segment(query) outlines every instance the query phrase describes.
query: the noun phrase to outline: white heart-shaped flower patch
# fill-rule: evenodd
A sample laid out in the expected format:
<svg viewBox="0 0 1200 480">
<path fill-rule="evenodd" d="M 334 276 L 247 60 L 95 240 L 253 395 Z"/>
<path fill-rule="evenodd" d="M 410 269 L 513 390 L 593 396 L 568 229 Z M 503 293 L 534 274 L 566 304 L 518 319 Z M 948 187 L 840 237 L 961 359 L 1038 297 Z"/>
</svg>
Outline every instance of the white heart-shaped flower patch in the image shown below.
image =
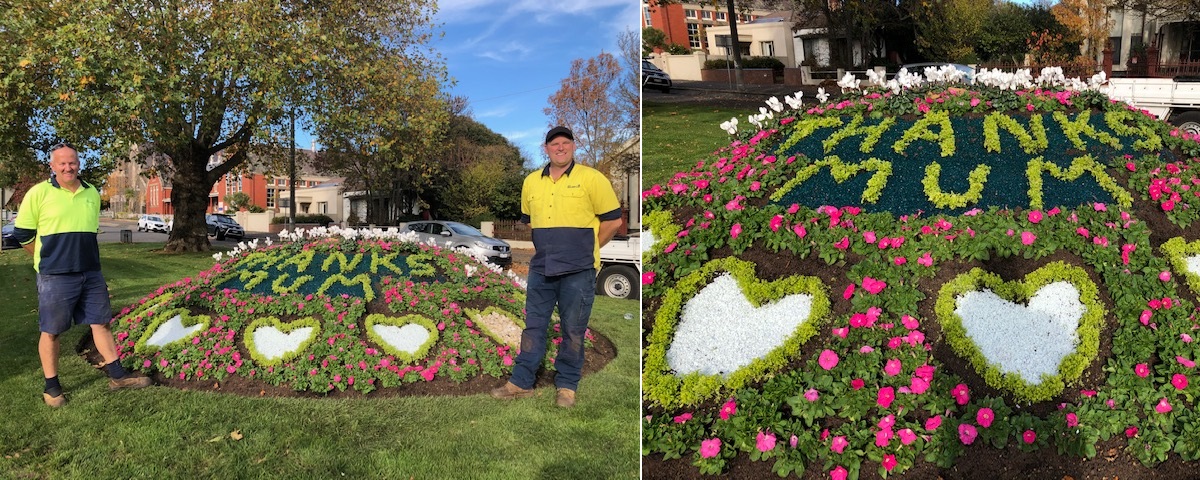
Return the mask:
<svg viewBox="0 0 1200 480">
<path fill-rule="evenodd" d="M 159 324 L 154 333 L 146 340 L 146 344 L 157 347 L 162 347 L 189 337 L 203 328 L 203 324 L 196 324 L 189 326 L 183 326 L 183 319 L 181 314 L 178 314 Z"/>
<path fill-rule="evenodd" d="M 990 290 L 968 292 L 957 299 L 955 313 L 961 318 L 964 329 L 988 361 L 999 365 L 1003 373 L 1017 373 L 1030 384 L 1039 384 L 1044 376 L 1052 376 L 1058 373 L 1058 366 L 1065 357 L 1075 350 L 1078 343 L 1077 329 L 1086 307 L 1079 300 L 1079 290 L 1069 282 L 1059 281 L 1040 288 L 1035 295 L 1029 298 L 1027 305 L 1020 305 L 1001 298 Z"/>
<path fill-rule="evenodd" d="M 671 346 L 667 352 L 667 363 L 679 376 L 697 372 L 703 375 L 720 375 L 727 378 L 731 373 L 764 356 L 781 345 L 804 322 L 808 320 L 812 309 L 813 294 L 789 295 L 772 303 L 756 307 L 748 300 L 732 276 L 727 273 L 718 277 L 686 303 Z"/>
<path fill-rule="evenodd" d="M 410 323 L 400 327 L 392 325 L 375 325 L 373 331 L 382 339 L 383 343 L 397 351 L 406 353 L 411 355 L 417 352 L 420 346 L 426 342 L 430 337 L 430 331 L 422 326 Z"/>
<path fill-rule="evenodd" d="M 387 353 L 392 355 L 398 360 L 405 363 L 410 363 L 425 356 L 438 338 L 438 329 L 432 320 L 419 315 L 408 315 L 396 318 L 386 316 L 381 314 L 372 314 L 367 317 L 365 324 L 368 337 Z"/>
<path fill-rule="evenodd" d="M 251 333 L 256 350 L 268 361 L 281 359 L 301 349 L 313 336 L 315 328 L 307 326 L 294 329 L 286 333 L 271 325 L 258 327 Z"/>
<path fill-rule="evenodd" d="M 208 316 L 192 316 L 186 309 L 178 308 L 164 311 L 156 314 L 136 344 L 135 350 L 144 353 L 150 353 L 158 350 L 165 346 L 190 339 L 208 327 L 210 319 Z"/>
</svg>

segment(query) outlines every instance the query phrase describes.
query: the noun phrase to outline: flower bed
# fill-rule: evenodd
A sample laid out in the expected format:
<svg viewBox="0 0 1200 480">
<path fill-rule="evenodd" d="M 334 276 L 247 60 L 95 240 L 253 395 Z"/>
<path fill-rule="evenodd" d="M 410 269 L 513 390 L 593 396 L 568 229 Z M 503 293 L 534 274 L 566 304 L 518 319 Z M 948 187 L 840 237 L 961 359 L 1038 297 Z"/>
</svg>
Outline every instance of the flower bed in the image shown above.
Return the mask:
<svg viewBox="0 0 1200 480">
<path fill-rule="evenodd" d="M 162 287 L 121 312 L 112 323 L 120 356 L 127 364 L 168 379 L 222 381 L 230 376 L 314 393 L 353 389 L 362 392 L 443 378 L 459 383 L 481 375 L 500 378 L 509 375 L 518 346 L 496 339 L 489 329 L 519 335 L 525 297 L 523 281 L 461 253 L 415 242 L 415 236 L 396 232 L 344 230 L 334 228 L 282 234 L 280 243 L 242 245 L 228 255 L 216 254 L 217 265 L 192 277 Z M 555 327 L 551 333 L 546 365 L 550 369 L 560 338 Z M 487 312 L 489 325 L 482 328 L 468 312 Z"/>
<path fill-rule="evenodd" d="M 712 158 L 644 192 L 648 245 L 644 245 L 644 450 L 655 462 L 682 458 L 703 473 L 724 473 L 731 464 L 764 461 L 778 475 L 816 470 L 837 480 L 868 472 L 886 477 L 929 465 L 949 469 L 974 445 L 1092 458 L 1110 438 L 1145 466 L 1200 459 L 1200 423 L 1191 382 L 1200 353 L 1192 341 L 1200 251 L 1193 230 L 1200 180 L 1192 174 L 1200 143 L 1150 116 L 1110 99 L 1097 88 L 1104 79 L 1068 80 L 1050 68 L 1037 77 L 981 71 L 975 85 L 964 85 L 949 71 L 926 71 L 928 79 L 903 75 L 882 88 L 862 89 L 848 76 L 841 101 L 804 107 L 797 98 L 773 99 L 739 131 L 736 119 L 721 125 L 736 138 Z M 696 343 L 688 328 L 692 309 L 708 316 L 711 349 L 735 345 L 746 359 L 672 362 L 670 352 Z M 783 282 L 785 278 L 807 278 L 803 291 L 832 301 L 771 311 L 799 289 L 753 293 L 747 286 Z M 708 295 L 727 304 L 749 301 L 758 309 L 705 307 Z M 765 325 L 786 320 L 791 333 L 764 335 Z"/>
</svg>

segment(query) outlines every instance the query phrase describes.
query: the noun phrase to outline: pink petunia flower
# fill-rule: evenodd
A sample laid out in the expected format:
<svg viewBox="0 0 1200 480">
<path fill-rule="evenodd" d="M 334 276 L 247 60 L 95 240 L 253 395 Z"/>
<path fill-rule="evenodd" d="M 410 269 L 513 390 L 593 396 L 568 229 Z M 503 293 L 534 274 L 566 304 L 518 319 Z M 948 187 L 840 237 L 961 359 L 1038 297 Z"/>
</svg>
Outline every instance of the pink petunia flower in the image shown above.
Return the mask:
<svg viewBox="0 0 1200 480">
<path fill-rule="evenodd" d="M 898 431 L 897 436 L 900 440 L 902 444 L 907 446 L 914 442 L 917 436 L 913 430 L 909 428 L 905 428 Z"/>
<path fill-rule="evenodd" d="M 1189 384 L 1189 381 L 1187 376 L 1183 374 L 1174 374 L 1171 380 L 1171 384 L 1178 390 L 1183 390 L 1187 388 Z"/>
<path fill-rule="evenodd" d="M 792 435 L 790 438 L 789 444 L 791 448 L 795 449 L 798 443 L 798 438 L 796 435 Z"/>
<path fill-rule="evenodd" d="M 842 239 L 834 243 L 834 247 L 841 250 L 846 250 L 849 246 L 849 237 L 843 237 Z"/>
<path fill-rule="evenodd" d="M 839 358 L 836 352 L 826 349 L 819 355 L 818 362 L 822 368 L 828 371 L 836 367 L 839 362 Z"/>
<path fill-rule="evenodd" d="M 1139 431 L 1138 427 L 1134 426 L 1130 426 L 1125 430 L 1125 434 L 1128 438 L 1132 438 L 1136 437 Z"/>
<path fill-rule="evenodd" d="M 1024 231 L 1021 235 L 1021 240 L 1024 245 L 1032 245 L 1035 241 L 1037 237 L 1033 233 L 1028 231 Z"/>
<path fill-rule="evenodd" d="M 689 412 L 684 413 L 677 416 L 673 417 L 674 423 L 681 424 L 685 423 L 692 418 L 693 414 Z"/>
<path fill-rule="evenodd" d="M 926 252 L 916 261 L 921 265 L 927 267 L 931 267 L 933 264 L 933 260 L 930 252 Z"/>
<path fill-rule="evenodd" d="M 832 438 L 831 445 L 831 450 L 839 454 L 842 454 L 844 450 L 849 444 L 849 443 L 845 436 L 837 436 Z"/>
<path fill-rule="evenodd" d="M 902 372 L 902 364 L 900 360 L 892 358 L 888 360 L 885 365 L 883 372 L 888 376 L 895 376 Z"/>
<path fill-rule="evenodd" d="M 959 425 L 958 430 L 960 441 L 965 445 L 969 445 L 973 443 L 978 434 L 976 427 L 972 425 L 964 423 Z"/>
<path fill-rule="evenodd" d="M 773 233 L 779 230 L 783 223 L 783 217 L 780 215 L 776 215 L 769 221 L 769 227 Z"/>
<path fill-rule="evenodd" d="M 890 441 L 894 434 L 891 430 L 880 430 L 875 433 L 875 445 L 881 448 L 885 448 L 889 445 Z"/>
<path fill-rule="evenodd" d="M 1155 407 L 1155 411 L 1160 414 L 1165 414 L 1171 412 L 1173 409 L 1168 399 L 1164 397 L 1165 398 L 1161 398 Z"/>
<path fill-rule="evenodd" d="M 798 224 L 793 227 L 793 232 L 800 238 L 804 238 L 806 235 L 806 229 L 801 225 Z"/>
<path fill-rule="evenodd" d="M 1176 361 L 1182 365 L 1188 368 L 1194 368 L 1197 364 L 1191 360 L 1181 356 L 1176 356 Z"/>
<path fill-rule="evenodd" d="M 1165 271 L 1165 270 L 1161 272 L 1160 273 L 1158 277 L 1161 281 L 1166 282 L 1171 280 L 1172 276 L 1170 271 Z"/>
<path fill-rule="evenodd" d="M 1066 423 L 1069 428 L 1075 428 L 1079 423 L 1077 414 L 1073 412 L 1066 414 Z"/>
<path fill-rule="evenodd" d="M 977 413 L 977 421 L 982 427 L 987 428 L 991 425 L 994 419 L 994 413 L 992 409 L 984 407 L 980 409 Z"/>
<path fill-rule="evenodd" d="M 1136 365 L 1134 370 L 1136 375 L 1141 378 L 1145 378 L 1150 374 L 1149 369 L 1147 363 L 1140 363 Z"/>
<path fill-rule="evenodd" d="M 879 294 L 887 286 L 886 282 L 869 277 L 864 277 L 861 283 L 863 289 L 874 295 Z"/>
<path fill-rule="evenodd" d="M 736 239 L 740 235 L 742 231 L 742 227 L 740 223 L 736 223 L 731 227 L 730 234 L 731 238 Z"/>
<path fill-rule="evenodd" d="M 857 391 L 865 387 L 865 381 L 860 378 L 852 379 L 850 384 L 853 390 Z"/>
<path fill-rule="evenodd" d="M 927 419 L 924 425 L 925 430 L 932 432 L 936 430 L 942 423 L 942 419 L 941 415 L 937 415 Z"/>
<path fill-rule="evenodd" d="M 1029 222 L 1035 224 L 1039 223 L 1043 218 L 1043 213 L 1039 210 L 1033 210 L 1028 213 L 1027 217 Z"/>
<path fill-rule="evenodd" d="M 737 410 L 737 406 L 735 400 L 729 399 L 721 408 L 719 413 L 719 417 L 723 420 L 728 420 L 732 415 L 736 414 Z"/>
<path fill-rule="evenodd" d="M 968 403 L 970 398 L 969 392 L 969 388 L 964 384 L 959 383 L 956 387 L 954 387 L 951 392 L 951 396 L 956 400 L 957 405 L 964 405 Z"/>
<path fill-rule="evenodd" d="M 897 466 L 897 461 L 894 454 L 887 454 L 882 458 L 881 464 L 884 469 L 889 472 L 893 470 Z"/>
<path fill-rule="evenodd" d="M 759 432 L 756 439 L 756 447 L 761 452 L 766 452 L 774 449 L 776 445 L 776 438 L 775 434 Z"/>
<path fill-rule="evenodd" d="M 833 335 L 844 339 L 847 338 L 849 329 L 846 327 L 839 327 L 831 329 Z"/>
<path fill-rule="evenodd" d="M 814 389 L 808 389 L 804 394 L 805 399 L 810 402 L 814 402 L 818 400 L 820 396 L 818 390 Z"/>
<path fill-rule="evenodd" d="M 1031 444 L 1035 442 L 1037 437 L 1036 433 L 1031 429 L 1027 429 L 1022 435 L 1022 440 L 1027 444 Z"/>
<path fill-rule="evenodd" d="M 844 291 L 842 295 L 844 299 L 848 300 L 852 297 L 854 293 L 856 288 L 856 284 L 849 284 Z"/>
<path fill-rule="evenodd" d="M 848 471 L 840 465 L 830 471 L 830 480 L 846 480 L 848 477 Z"/>
<path fill-rule="evenodd" d="M 647 271 L 642 274 L 642 285 L 649 285 L 653 283 L 656 277 L 656 273 L 652 271 Z"/>
<path fill-rule="evenodd" d="M 894 388 L 890 386 L 880 388 L 877 397 L 877 404 L 883 408 L 890 408 L 890 406 L 895 399 L 895 395 Z"/>
<path fill-rule="evenodd" d="M 718 437 L 711 439 L 702 441 L 700 451 L 702 458 L 711 458 L 715 457 L 720 453 L 721 441 Z"/>
</svg>

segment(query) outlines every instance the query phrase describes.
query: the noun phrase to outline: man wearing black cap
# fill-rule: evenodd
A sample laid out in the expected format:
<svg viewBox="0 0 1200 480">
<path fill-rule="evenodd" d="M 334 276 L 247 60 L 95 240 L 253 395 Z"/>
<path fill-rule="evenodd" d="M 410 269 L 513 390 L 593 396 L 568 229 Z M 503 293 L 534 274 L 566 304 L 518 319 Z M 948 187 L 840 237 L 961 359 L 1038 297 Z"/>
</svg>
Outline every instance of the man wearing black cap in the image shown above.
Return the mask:
<svg viewBox="0 0 1200 480">
<path fill-rule="evenodd" d="M 533 172 L 525 179 L 522 192 L 522 222 L 531 225 L 535 254 L 530 263 L 527 288 L 526 325 L 522 333 L 521 347 L 509 382 L 491 392 L 494 398 L 509 399 L 533 396 L 537 370 L 544 360 L 551 316 L 556 306 L 559 312 L 562 337 L 555 363 L 556 404 L 561 407 L 573 407 L 584 360 L 584 338 L 595 293 L 596 272 L 599 266 L 599 248 L 610 240 L 620 225 L 621 209 L 610 181 L 595 169 L 575 163 L 573 157 L 575 147 L 573 134 L 569 128 L 558 125 L 547 133 L 544 146 L 549 162 L 543 169 Z"/>
</svg>

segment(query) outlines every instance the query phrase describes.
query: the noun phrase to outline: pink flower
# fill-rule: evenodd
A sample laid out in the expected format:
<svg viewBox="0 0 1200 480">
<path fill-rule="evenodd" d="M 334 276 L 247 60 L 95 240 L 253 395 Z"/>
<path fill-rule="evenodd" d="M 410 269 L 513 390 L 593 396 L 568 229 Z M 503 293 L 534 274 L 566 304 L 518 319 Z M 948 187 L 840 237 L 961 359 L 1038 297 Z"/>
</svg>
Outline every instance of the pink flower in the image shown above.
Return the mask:
<svg viewBox="0 0 1200 480">
<path fill-rule="evenodd" d="M 831 444 L 831 450 L 839 454 L 843 453 L 844 449 L 849 445 L 849 443 L 845 436 L 837 436 L 833 438 Z"/>
<path fill-rule="evenodd" d="M 920 377 L 915 376 L 912 377 L 910 382 L 909 391 L 914 394 L 922 394 L 926 392 L 930 386 L 930 381 Z"/>
<path fill-rule="evenodd" d="M 798 237 L 802 238 L 806 236 L 806 229 L 801 225 L 798 224 L 793 227 L 794 234 L 795 233 Z"/>
<path fill-rule="evenodd" d="M 1039 223 L 1043 218 L 1043 213 L 1039 210 L 1033 210 L 1028 213 L 1027 217 L 1029 222 L 1035 224 Z"/>
<path fill-rule="evenodd" d="M 1149 369 L 1147 363 L 1140 363 L 1135 366 L 1135 373 L 1138 377 L 1142 378 L 1146 378 L 1149 374 Z"/>
<path fill-rule="evenodd" d="M 834 243 L 834 247 L 841 250 L 846 250 L 849 245 L 849 241 L 848 237 L 843 237 L 842 239 Z"/>
<path fill-rule="evenodd" d="M 724 404 L 720 410 L 719 415 L 722 420 L 728 420 L 732 415 L 736 414 L 737 410 L 737 406 L 734 400 L 730 399 Z"/>
<path fill-rule="evenodd" d="M 1176 356 L 1176 361 L 1182 365 L 1188 368 L 1193 368 L 1196 366 L 1195 362 L 1191 360 L 1181 356 Z"/>
<path fill-rule="evenodd" d="M 907 263 L 907 259 L 903 256 L 893 257 L 893 261 L 895 265 L 903 265 Z"/>
<path fill-rule="evenodd" d="M 783 222 L 783 217 L 780 215 L 776 215 L 770 220 L 769 226 L 772 232 L 776 232 L 782 226 Z"/>
<path fill-rule="evenodd" d="M 853 390 L 857 391 L 865 387 L 865 381 L 860 378 L 852 379 L 850 384 Z"/>
<path fill-rule="evenodd" d="M 877 239 L 877 234 L 873 231 L 868 231 L 862 233 L 863 238 L 865 243 L 870 244 L 874 244 Z"/>
<path fill-rule="evenodd" d="M 925 430 L 929 431 L 933 431 L 937 429 L 942 423 L 942 419 L 941 415 L 937 415 L 927 419 L 924 425 Z"/>
<path fill-rule="evenodd" d="M 1170 413 L 1173 409 L 1166 397 L 1161 398 L 1155 407 L 1155 411 L 1161 414 Z"/>
<path fill-rule="evenodd" d="M 1128 162 L 1124 165 L 1128 170 L 1132 172 L 1136 171 L 1136 166 L 1134 162 Z"/>
<path fill-rule="evenodd" d="M 889 444 L 893 434 L 891 430 L 880 430 L 875 433 L 875 445 L 881 448 L 886 448 Z"/>
<path fill-rule="evenodd" d="M 818 400 L 820 396 L 818 390 L 814 389 L 809 389 L 804 393 L 804 397 L 810 402 L 814 402 Z"/>
<path fill-rule="evenodd" d="M 970 397 L 969 392 L 969 388 L 964 384 L 961 383 L 952 389 L 951 394 L 956 401 L 957 405 L 964 405 L 969 402 Z"/>
<path fill-rule="evenodd" d="M 756 447 L 761 452 L 766 452 L 775 448 L 776 444 L 776 438 L 775 434 L 759 432 L 756 439 Z"/>
<path fill-rule="evenodd" d="M 914 442 L 917 437 L 915 433 L 912 429 L 906 428 L 897 432 L 897 435 L 903 445 L 909 445 Z"/>
<path fill-rule="evenodd" d="M 894 376 L 899 374 L 902 370 L 902 365 L 901 360 L 892 358 L 887 361 L 883 370 L 887 376 Z"/>
<path fill-rule="evenodd" d="M 992 423 L 994 419 L 994 412 L 989 408 L 984 407 L 980 409 L 977 413 L 977 422 L 984 428 L 988 428 Z"/>
<path fill-rule="evenodd" d="M 1095 211 L 1107 211 L 1107 206 L 1103 203 L 1094 203 L 1093 207 Z"/>
<path fill-rule="evenodd" d="M 837 366 L 839 362 L 839 358 L 836 352 L 826 349 L 819 355 L 818 362 L 822 368 L 828 371 Z"/>
<path fill-rule="evenodd" d="M 1078 423 L 1078 418 L 1076 413 L 1072 412 L 1066 415 L 1066 423 L 1069 428 L 1073 428 L 1077 426 L 1079 422 Z"/>
<path fill-rule="evenodd" d="M 656 273 L 652 271 L 647 271 L 642 274 L 642 285 L 649 285 L 653 283 L 656 277 Z"/>
<path fill-rule="evenodd" d="M 798 438 L 796 435 L 792 435 L 790 438 L 789 444 L 791 448 L 795 449 L 798 443 Z"/>
<path fill-rule="evenodd" d="M 895 395 L 894 388 L 890 386 L 880 388 L 877 397 L 877 404 L 883 408 L 889 408 L 892 403 L 895 399 Z"/>
<path fill-rule="evenodd" d="M 873 295 L 875 295 L 879 293 L 887 286 L 886 282 L 869 277 L 864 277 L 861 284 L 863 288 Z"/>
<path fill-rule="evenodd" d="M 968 424 L 959 424 L 958 430 L 960 441 L 965 445 L 969 445 L 973 443 L 978 433 L 975 426 Z"/>
<path fill-rule="evenodd" d="M 720 452 L 721 442 L 719 438 L 714 438 L 712 439 L 702 441 L 700 451 L 702 458 L 712 458 L 717 456 Z"/>
<path fill-rule="evenodd" d="M 1139 320 L 1142 325 L 1148 325 L 1149 321 L 1152 317 L 1153 313 L 1152 311 L 1147 309 L 1142 311 L 1139 317 Z"/>
<path fill-rule="evenodd" d="M 1183 390 L 1187 388 L 1189 383 L 1187 376 L 1183 374 L 1174 374 L 1171 380 L 1171 384 L 1178 390 Z"/>
<path fill-rule="evenodd" d="M 854 293 L 856 288 L 856 284 L 849 284 L 842 294 L 843 298 L 848 300 L 852 297 Z"/>
<path fill-rule="evenodd" d="M 830 471 L 830 480 L 846 480 L 848 476 L 848 471 L 840 465 Z"/>
<path fill-rule="evenodd" d="M 740 223 L 736 223 L 731 227 L 730 234 L 731 238 L 735 239 L 741 234 L 742 230 Z"/>
<path fill-rule="evenodd" d="M 1161 272 L 1160 273 L 1158 277 L 1161 281 L 1165 282 L 1170 281 L 1172 276 L 1170 271 L 1165 271 L 1165 270 Z"/>
<path fill-rule="evenodd" d="M 917 261 L 917 263 L 923 266 L 927 267 L 931 267 L 933 263 L 933 260 L 930 252 L 925 252 Z"/>
<path fill-rule="evenodd" d="M 832 333 L 833 335 L 844 339 L 847 338 L 849 328 L 845 327 L 832 328 Z"/>
<path fill-rule="evenodd" d="M 1186 333 L 1182 333 L 1181 335 L 1180 333 L 1180 339 L 1185 343 L 1190 343 L 1194 340 L 1193 339 L 1190 335 Z"/>
<path fill-rule="evenodd" d="M 888 454 L 883 457 L 881 464 L 884 469 L 889 472 L 893 470 L 897 464 L 897 461 L 894 454 Z"/>
<path fill-rule="evenodd" d="M 1130 426 L 1125 430 L 1125 434 L 1128 438 L 1132 438 L 1136 437 L 1139 431 L 1138 427 L 1134 426 Z"/>
<path fill-rule="evenodd" d="M 1035 442 L 1037 437 L 1035 432 L 1031 429 L 1027 429 L 1022 435 L 1022 440 L 1027 444 L 1031 444 Z"/>
<path fill-rule="evenodd" d="M 1032 245 L 1036 239 L 1036 235 L 1028 231 L 1024 231 L 1021 235 L 1021 240 L 1024 245 Z"/>
<path fill-rule="evenodd" d="M 890 414 L 880 419 L 877 425 L 881 430 L 889 431 L 893 428 L 896 422 L 895 415 Z"/>
</svg>

